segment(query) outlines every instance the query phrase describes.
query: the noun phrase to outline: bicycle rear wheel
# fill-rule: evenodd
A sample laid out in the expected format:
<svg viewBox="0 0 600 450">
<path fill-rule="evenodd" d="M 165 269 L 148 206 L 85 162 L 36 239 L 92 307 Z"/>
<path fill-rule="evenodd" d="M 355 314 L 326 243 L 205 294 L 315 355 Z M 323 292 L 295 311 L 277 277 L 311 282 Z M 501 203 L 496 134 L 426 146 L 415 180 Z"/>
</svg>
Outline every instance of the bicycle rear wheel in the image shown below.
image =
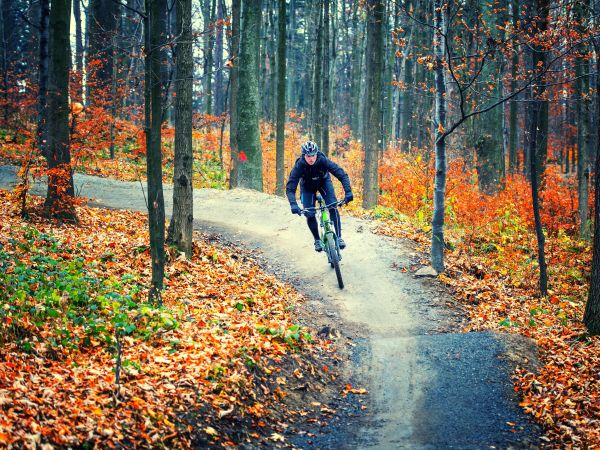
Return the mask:
<svg viewBox="0 0 600 450">
<path fill-rule="evenodd" d="M 335 270 L 339 288 L 342 289 L 344 288 L 344 284 L 341 273 L 339 257 L 337 252 L 336 243 L 336 239 L 332 237 L 333 238 L 327 239 L 327 243 L 330 259 L 332 265 Z"/>
</svg>

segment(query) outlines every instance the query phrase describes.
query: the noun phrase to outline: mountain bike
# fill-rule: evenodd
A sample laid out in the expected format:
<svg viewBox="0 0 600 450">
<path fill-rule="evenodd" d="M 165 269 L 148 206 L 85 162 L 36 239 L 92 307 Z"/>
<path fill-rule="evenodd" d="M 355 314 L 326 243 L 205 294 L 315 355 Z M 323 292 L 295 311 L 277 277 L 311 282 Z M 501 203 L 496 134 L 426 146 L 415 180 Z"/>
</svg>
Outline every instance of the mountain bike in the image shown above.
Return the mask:
<svg viewBox="0 0 600 450">
<path fill-rule="evenodd" d="M 334 229 L 333 223 L 330 218 L 329 208 L 341 206 L 345 203 L 344 200 L 325 205 L 321 196 L 317 195 L 316 199 L 319 206 L 305 208 L 300 212 L 305 215 L 309 211 L 319 211 L 320 235 L 321 240 L 330 265 L 335 271 L 339 288 L 343 290 L 344 284 L 341 273 L 340 262 L 342 257 L 337 236 Z"/>
</svg>

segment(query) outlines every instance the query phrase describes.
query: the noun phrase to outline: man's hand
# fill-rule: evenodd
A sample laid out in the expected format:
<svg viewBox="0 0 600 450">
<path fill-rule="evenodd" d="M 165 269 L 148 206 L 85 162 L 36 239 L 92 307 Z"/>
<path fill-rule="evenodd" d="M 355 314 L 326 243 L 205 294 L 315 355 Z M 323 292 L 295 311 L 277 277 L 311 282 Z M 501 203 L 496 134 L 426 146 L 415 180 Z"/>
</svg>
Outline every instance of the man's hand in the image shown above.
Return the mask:
<svg viewBox="0 0 600 450">
<path fill-rule="evenodd" d="M 345 193 L 344 203 L 349 203 L 354 200 L 353 193 L 351 191 Z"/>
<path fill-rule="evenodd" d="M 301 210 L 298 204 L 294 204 L 292 205 L 291 206 L 291 210 L 292 214 L 296 214 L 300 215 L 301 214 Z"/>
</svg>

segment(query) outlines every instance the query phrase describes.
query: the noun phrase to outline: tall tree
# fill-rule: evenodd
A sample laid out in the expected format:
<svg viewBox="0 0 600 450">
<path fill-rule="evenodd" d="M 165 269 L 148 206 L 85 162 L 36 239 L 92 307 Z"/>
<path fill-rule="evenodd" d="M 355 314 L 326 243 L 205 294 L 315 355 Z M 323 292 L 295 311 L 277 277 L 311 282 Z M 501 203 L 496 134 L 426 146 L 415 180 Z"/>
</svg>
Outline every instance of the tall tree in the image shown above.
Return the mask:
<svg viewBox="0 0 600 450">
<path fill-rule="evenodd" d="M 407 150 L 411 142 L 414 128 L 412 120 L 414 87 L 414 67 L 413 58 L 408 56 L 413 50 L 415 31 L 416 25 L 411 21 L 405 25 L 409 27 L 408 34 L 408 38 L 406 39 L 402 54 L 401 71 L 404 87 L 400 90 L 398 104 L 399 127 L 398 134 L 403 149 Z M 412 7 L 412 0 L 407 0 L 405 4 L 406 11 L 410 11 Z"/>
<path fill-rule="evenodd" d="M 238 149 L 237 187 L 242 187 L 263 191 L 262 151 L 259 126 L 260 106 L 258 69 L 259 51 L 259 38 L 261 15 L 261 0 L 243 0 L 242 4 L 239 63 L 238 68 L 239 72 L 237 106 L 237 131 L 236 142 Z"/>
<path fill-rule="evenodd" d="M 77 72 L 83 75 L 83 34 L 81 28 L 81 0 L 73 0 L 73 18 L 75 21 L 75 68 Z M 77 88 L 77 101 L 81 102 L 83 97 L 83 86 L 80 84 Z"/>
<path fill-rule="evenodd" d="M 353 7 L 353 18 L 352 22 L 353 26 L 352 64 L 351 86 L 352 109 L 352 120 L 351 127 L 355 137 L 362 137 L 362 123 L 360 111 L 362 110 L 361 105 L 362 105 L 360 91 L 361 93 L 362 79 L 363 44 L 362 33 L 362 12 L 360 4 L 360 0 L 355 0 Z"/>
<path fill-rule="evenodd" d="M 47 125 L 47 93 L 49 73 L 49 30 L 50 8 L 49 0 L 40 0 L 40 21 L 39 29 L 40 33 L 39 46 L 38 83 L 38 98 L 37 102 L 38 112 L 37 135 L 37 143 L 41 154 L 46 156 L 47 133 L 48 129 Z"/>
<path fill-rule="evenodd" d="M 219 115 L 223 114 L 225 107 L 225 94 L 223 70 L 224 36 L 224 28 L 223 24 L 225 16 L 225 0 L 217 0 L 217 14 L 216 37 L 214 58 L 216 62 L 215 87 L 214 89 L 215 95 L 215 115 Z"/>
<path fill-rule="evenodd" d="M 600 139 L 596 140 L 595 171 L 594 184 L 595 188 L 594 209 L 594 227 L 592 269 L 589 292 L 584 315 L 583 320 L 589 332 L 594 335 L 600 335 L 600 175 Z M 596 92 L 595 96 L 596 100 L 596 107 L 600 112 L 600 77 L 596 75 Z M 600 55 L 600 37 L 596 37 L 593 42 L 596 55 Z M 600 58 L 596 57 L 596 72 L 600 75 Z M 600 122 L 598 114 L 596 117 L 596 130 L 600 129 Z M 600 11 L 600 5 L 596 4 L 595 11 L 597 16 Z"/>
<path fill-rule="evenodd" d="M 113 39 L 117 32 L 118 19 L 120 16 L 120 2 L 101 0 L 90 0 L 90 11 L 87 13 L 90 15 L 88 33 L 89 42 L 87 64 L 88 62 L 88 70 L 92 69 L 95 83 L 89 86 L 90 94 L 90 101 L 93 105 L 104 106 L 109 99 L 108 93 L 111 88 L 113 77 L 114 52 L 116 51 L 114 45 Z"/>
<path fill-rule="evenodd" d="M 589 181 L 590 177 L 589 154 L 590 135 L 589 130 L 590 110 L 588 64 L 586 54 L 588 49 L 587 46 L 582 44 L 578 50 L 575 61 L 575 74 L 576 78 L 575 87 L 575 91 L 577 110 L 577 148 L 578 152 L 577 163 L 578 193 L 578 209 L 580 221 L 580 237 L 586 240 L 590 238 L 590 230 L 588 222 L 589 216 L 589 209 L 588 205 L 589 197 Z M 578 2 L 574 7 L 574 17 L 576 25 L 576 29 L 581 37 L 585 35 L 585 7 L 583 2 Z"/>
<path fill-rule="evenodd" d="M 446 110 L 446 90 L 445 69 L 443 64 L 446 33 L 445 22 L 445 9 L 443 0 L 434 0 L 434 22 L 435 30 L 433 46 L 434 56 L 435 84 L 435 123 L 436 127 L 435 152 L 434 208 L 432 222 L 431 265 L 438 272 L 444 272 L 443 256 L 444 252 L 444 224 L 446 177 L 446 148 L 445 144 Z"/>
<path fill-rule="evenodd" d="M 162 178 L 161 126 L 163 121 L 162 84 L 161 76 L 164 62 L 163 41 L 166 30 L 165 23 L 166 5 L 165 0 L 145 0 L 145 62 L 145 123 L 149 224 L 151 259 L 152 257 L 152 278 L 148 301 L 154 304 L 162 304 L 161 294 L 163 287 L 165 257 L 164 253 L 165 231 L 165 211 Z"/>
<path fill-rule="evenodd" d="M 213 51 L 215 36 L 213 26 L 216 0 L 204 0 L 202 10 L 204 21 L 204 32 L 206 33 L 204 37 L 204 87 L 205 109 L 205 113 L 211 115 L 213 114 L 213 89 L 212 85 L 213 71 Z"/>
<path fill-rule="evenodd" d="M 509 169 L 509 173 L 514 174 L 517 172 L 519 165 L 519 161 L 517 153 L 518 123 L 518 103 L 515 97 L 510 103 L 509 110 L 509 148 L 508 153 Z M 516 91 L 517 81 L 517 72 L 519 64 L 519 54 L 517 51 L 513 51 L 511 56 L 510 87 L 511 92 Z M 518 28 L 520 0 L 510 0 L 511 10 L 511 22 L 514 29 Z"/>
<path fill-rule="evenodd" d="M 318 11 L 317 16 L 318 16 L 316 33 L 316 38 L 315 61 L 313 66 L 312 79 L 313 88 L 311 122 L 312 137 L 319 147 L 322 148 L 322 98 L 322 80 L 323 50 L 323 4 L 325 0 L 316 0 L 316 3 Z"/>
<path fill-rule="evenodd" d="M 176 7 L 176 28 L 177 32 L 176 55 L 176 97 L 175 120 L 175 146 L 173 192 L 173 212 L 168 232 L 168 242 L 172 243 L 190 259 L 192 255 L 193 207 L 193 193 L 192 174 L 193 162 L 192 139 L 192 98 L 193 76 L 192 21 L 191 0 L 178 0 Z"/>
<path fill-rule="evenodd" d="M 539 287 L 542 295 L 546 295 L 548 280 L 545 257 L 545 238 L 541 221 L 539 198 L 539 179 L 542 174 L 541 168 L 543 164 L 539 161 L 545 158 L 545 147 L 548 138 L 545 134 L 547 130 L 547 102 L 543 97 L 545 88 L 542 76 L 540 82 L 532 83 L 527 92 L 528 105 L 526 113 L 526 130 L 529 159 L 529 174 L 530 178 L 533 210 L 538 247 Z M 548 0 L 534 0 L 535 7 L 532 12 L 530 31 L 531 42 L 529 59 L 530 69 L 532 73 L 544 68 L 546 63 L 544 43 L 540 39 L 548 25 Z"/>
<path fill-rule="evenodd" d="M 278 25 L 277 76 L 278 74 L 277 87 L 277 103 L 276 126 L 276 195 L 284 196 L 284 188 L 285 154 L 284 150 L 285 138 L 285 123 L 286 101 L 286 4 L 286 0 L 279 0 Z"/>
<path fill-rule="evenodd" d="M 229 103 L 230 123 L 230 145 L 231 155 L 229 185 L 230 189 L 238 186 L 238 174 L 239 162 L 237 140 L 237 127 L 238 121 L 237 104 L 239 81 L 239 51 L 240 39 L 241 17 L 241 0 L 232 0 L 231 38 L 230 59 L 229 65 L 230 69 L 230 99 Z"/>
<path fill-rule="evenodd" d="M 367 41 L 366 54 L 367 58 L 366 73 L 366 111 L 364 123 L 365 159 L 363 178 L 363 208 L 372 208 L 377 205 L 378 197 L 378 168 L 379 148 L 381 141 L 381 101 L 383 58 L 383 25 L 385 8 L 381 0 L 369 0 L 367 4 Z"/>
<path fill-rule="evenodd" d="M 322 101 L 321 110 L 322 132 L 322 150 L 325 155 L 329 155 L 329 128 L 331 104 L 330 93 L 330 64 L 331 60 L 330 41 L 330 0 L 324 0 L 323 3 L 324 12 L 323 27 L 323 56 L 324 54 L 322 73 Z"/>
<path fill-rule="evenodd" d="M 68 114 L 69 110 L 68 93 L 70 54 L 69 32 L 70 28 L 71 6 L 70 0 L 53 0 L 50 12 L 50 28 L 48 96 L 48 129 L 52 131 L 47 134 L 47 145 L 45 149 L 45 156 L 48 167 L 48 184 L 44 210 L 45 215 L 67 221 L 76 221 L 77 217 L 72 200 L 74 196 L 74 188 L 71 164 Z"/>
<path fill-rule="evenodd" d="M 476 129 L 473 139 L 477 156 L 477 165 L 478 181 L 480 190 L 488 194 L 493 194 L 501 187 L 505 173 L 505 160 L 503 140 L 503 108 L 496 108 L 484 114 L 473 117 L 472 122 Z M 505 39 L 501 34 L 502 28 L 508 20 L 505 9 L 497 3 L 493 5 L 484 3 L 467 8 L 470 16 L 475 13 L 472 28 L 477 30 L 484 28 L 485 23 L 491 24 L 490 31 L 487 35 L 474 36 L 474 46 L 470 54 L 474 54 L 487 46 L 495 47 L 497 42 L 501 42 Z M 487 89 L 473 95 L 477 103 L 482 104 L 481 96 L 489 96 L 496 98 L 501 98 L 503 94 L 503 78 L 502 59 L 492 65 L 495 55 L 500 52 L 489 54 L 490 63 L 483 67 L 482 75 L 483 79 L 488 80 L 490 85 Z"/>
</svg>

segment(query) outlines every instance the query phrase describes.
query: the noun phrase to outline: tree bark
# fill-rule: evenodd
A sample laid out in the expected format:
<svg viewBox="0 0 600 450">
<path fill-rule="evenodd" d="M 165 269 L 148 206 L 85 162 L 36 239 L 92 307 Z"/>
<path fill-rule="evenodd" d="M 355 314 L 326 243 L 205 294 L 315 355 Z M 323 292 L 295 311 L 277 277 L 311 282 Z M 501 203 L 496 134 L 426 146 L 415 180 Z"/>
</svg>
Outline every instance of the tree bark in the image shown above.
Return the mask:
<svg viewBox="0 0 600 450">
<path fill-rule="evenodd" d="M 593 335 L 600 335 L 600 175 L 600 139 L 596 141 L 595 170 L 594 184 L 595 188 L 594 211 L 594 229 L 593 246 L 592 269 L 589 292 L 583 319 L 589 333 Z M 596 79 L 596 107 L 600 112 L 600 78 L 597 74 Z M 593 42 L 596 54 L 600 54 L 600 38 L 595 38 Z M 600 58 L 596 58 L 596 73 L 600 75 Z M 596 115 L 596 129 L 600 129 L 600 121 Z M 600 9 L 597 5 L 595 9 Z"/>
<path fill-rule="evenodd" d="M 321 149 L 322 145 L 322 79 L 323 49 L 323 2 L 327 0 L 316 0 L 318 11 L 318 17 L 316 35 L 316 39 L 315 62 L 312 75 L 313 89 L 311 122 L 312 138 Z"/>
<path fill-rule="evenodd" d="M 112 44 L 115 35 L 117 31 L 117 18 L 120 17 L 120 4 L 114 1 L 94 0 L 90 0 L 90 26 L 87 30 L 89 37 L 88 56 L 87 60 L 88 66 L 88 70 L 93 74 L 95 83 L 91 84 L 89 91 L 91 104 L 105 107 L 110 104 L 108 98 L 113 76 L 113 57 L 115 50 Z M 90 70 L 90 63 L 94 63 L 94 69 Z"/>
<path fill-rule="evenodd" d="M 582 239 L 586 240 L 590 240 L 589 213 L 589 180 L 590 176 L 589 157 L 589 146 L 590 142 L 589 129 L 590 110 L 589 91 L 589 77 L 587 74 L 588 70 L 586 58 L 578 55 L 574 62 L 575 66 L 576 84 L 575 92 L 576 96 L 577 114 L 577 147 L 578 151 L 577 166 L 578 190 L 578 210 L 580 222 L 579 234 Z M 579 3 L 574 6 L 575 19 L 578 24 L 582 22 L 584 14 L 584 6 Z M 583 25 L 578 25 L 578 31 L 584 35 L 585 31 Z M 581 45 L 579 51 L 584 54 L 587 46 Z"/>
<path fill-rule="evenodd" d="M 545 238 L 541 221 L 539 198 L 539 179 L 543 172 L 544 164 L 539 161 L 545 158 L 545 147 L 547 143 L 547 126 L 548 102 L 541 98 L 545 92 L 544 79 L 534 84 L 528 89 L 529 101 L 527 128 L 528 136 L 529 171 L 531 187 L 532 201 L 538 248 L 539 280 L 540 295 L 547 295 L 548 278 L 545 257 Z M 548 18 L 548 0 L 536 0 L 535 17 L 533 21 L 534 26 L 531 30 L 532 35 L 546 30 Z M 531 70 L 534 72 L 544 67 L 545 63 L 545 57 L 542 47 L 534 44 L 530 49 Z"/>
<path fill-rule="evenodd" d="M 437 128 L 436 132 L 435 149 L 436 158 L 435 162 L 434 207 L 432 225 L 431 264 L 438 273 L 444 271 L 444 225 L 445 203 L 446 173 L 446 154 L 444 130 L 446 125 L 446 101 L 445 97 L 446 91 L 445 70 L 443 64 L 445 31 L 444 0 L 434 0 L 434 23 L 436 30 L 433 43 L 435 75 L 435 124 Z"/>
<path fill-rule="evenodd" d="M 146 40 L 146 47 L 145 64 L 146 68 L 145 89 L 145 120 L 148 197 L 150 244 L 150 251 L 152 259 L 152 278 L 148 301 L 152 304 L 162 304 L 161 294 L 163 287 L 165 256 L 164 252 L 165 230 L 165 213 L 162 178 L 161 128 L 162 122 L 162 88 L 161 71 L 164 61 L 164 53 L 162 49 L 163 39 L 166 31 L 164 17 L 166 10 L 165 0 L 145 0 L 146 8 L 145 28 Z"/>
<path fill-rule="evenodd" d="M 362 35 L 362 22 L 360 18 L 360 0 L 355 0 L 353 7 L 353 30 L 352 61 L 351 91 L 352 105 L 351 111 L 352 117 L 351 127 L 354 134 L 355 138 L 362 138 L 362 124 L 360 111 L 362 111 L 361 104 L 362 69 L 362 64 L 363 56 L 362 51 L 363 47 L 361 35 Z"/>
<path fill-rule="evenodd" d="M 238 161 L 237 186 L 262 191 L 263 187 L 262 153 L 259 124 L 260 106 L 258 69 L 259 47 L 259 36 L 261 16 L 261 0 L 244 0 L 242 4 L 239 67 L 238 92 L 244 94 L 237 97 L 237 129 Z"/>
<path fill-rule="evenodd" d="M 519 161 L 517 151 L 518 129 L 518 103 L 516 97 L 510 101 L 509 110 L 509 159 L 509 173 L 513 174 L 517 173 L 519 166 Z M 519 64 L 519 54 L 515 51 L 512 56 L 511 61 L 511 71 L 510 86 L 511 92 L 515 92 L 517 85 L 517 71 Z M 512 9 L 511 14 L 513 29 L 517 29 L 519 17 L 520 0 L 512 0 L 511 5 Z"/>
<path fill-rule="evenodd" d="M 230 58 L 231 63 L 230 74 L 230 100 L 229 104 L 230 118 L 230 147 L 231 155 L 230 168 L 229 187 L 234 189 L 238 184 L 238 168 L 239 164 L 237 140 L 237 126 L 238 122 L 237 107 L 237 102 L 239 86 L 239 49 L 240 45 L 241 11 L 241 0 L 232 0 L 232 22 Z"/>
<path fill-rule="evenodd" d="M 81 20 L 81 0 L 73 0 L 75 31 L 75 65 L 76 71 L 80 74 L 81 78 L 76 90 L 76 99 L 78 102 L 82 102 L 83 96 L 83 42 Z"/>
<path fill-rule="evenodd" d="M 229 147 L 231 150 L 231 158 L 229 170 L 229 188 L 232 189 L 238 185 L 238 169 L 239 163 L 237 141 L 237 126 L 238 122 L 237 107 L 239 76 L 239 69 L 241 12 L 241 0 L 232 0 L 231 5 L 231 44 L 230 55 L 231 67 L 229 73 Z"/>
<path fill-rule="evenodd" d="M 280 196 L 284 196 L 285 158 L 284 146 L 285 142 L 286 83 L 286 0 L 279 0 L 278 27 L 278 44 L 277 59 L 278 57 L 277 72 L 278 77 L 277 86 L 276 149 L 276 188 L 275 193 Z"/>
<path fill-rule="evenodd" d="M 372 208 L 377 205 L 378 197 L 378 165 L 379 149 L 381 138 L 381 103 L 383 60 L 383 25 L 385 9 L 382 0 L 369 0 L 367 4 L 368 12 L 366 57 L 367 55 L 366 74 L 366 107 L 364 135 L 365 141 L 365 163 L 363 177 L 363 208 Z"/>
<path fill-rule="evenodd" d="M 49 61 L 49 30 L 50 8 L 49 0 L 40 0 L 40 26 L 38 80 L 39 80 L 38 101 L 38 113 L 37 136 L 37 141 L 40 154 L 46 156 L 47 140 L 47 105 L 48 101 L 47 97 Z"/>
<path fill-rule="evenodd" d="M 69 112 L 68 91 L 70 56 L 70 47 L 69 36 L 71 9 L 71 0 L 53 0 L 50 13 L 50 52 L 48 90 L 48 123 L 47 144 L 45 155 L 48 166 L 48 180 L 47 193 L 44 208 L 44 215 L 66 221 L 78 221 L 73 203 L 74 193 L 74 188 L 71 163 L 68 116 Z"/>
<path fill-rule="evenodd" d="M 323 53 L 322 84 L 322 103 L 321 108 L 322 130 L 322 152 L 329 157 L 329 113 L 331 109 L 330 92 L 330 36 L 329 29 L 330 25 L 329 0 L 323 0 L 324 7 L 323 32 Z"/>
<path fill-rule="evenodd" d="M 192 139 L 192 92 L 193 78 L 192 15 L 191 0 L 177 0 L 176 13 L 177 46 L 176 51 L 176 97 L 175 120 L 175 141 L 173 195 L 173 212 L 168 232 L 168 242 L 173 244 L 191 260 L 192 254 L 193 207 L 193 191 L 192 174 L 193 162 Z"/>
<path fill-rule="evenodd" d="M 216 62 L 215 85 L 214 91 L 215 93 L 215 115 L 219 116 L 224 113 L 225 105 L 224 96 L 225 90 L 223 72 L 223 44 L 224 28 L 222 22 L 225 16 L 225 7 L 224 0 L 217 0 L 218 4 L 217 9 L 217 22 L 215 48 L 215 53 L 214 58 Z"/>
</svg>

